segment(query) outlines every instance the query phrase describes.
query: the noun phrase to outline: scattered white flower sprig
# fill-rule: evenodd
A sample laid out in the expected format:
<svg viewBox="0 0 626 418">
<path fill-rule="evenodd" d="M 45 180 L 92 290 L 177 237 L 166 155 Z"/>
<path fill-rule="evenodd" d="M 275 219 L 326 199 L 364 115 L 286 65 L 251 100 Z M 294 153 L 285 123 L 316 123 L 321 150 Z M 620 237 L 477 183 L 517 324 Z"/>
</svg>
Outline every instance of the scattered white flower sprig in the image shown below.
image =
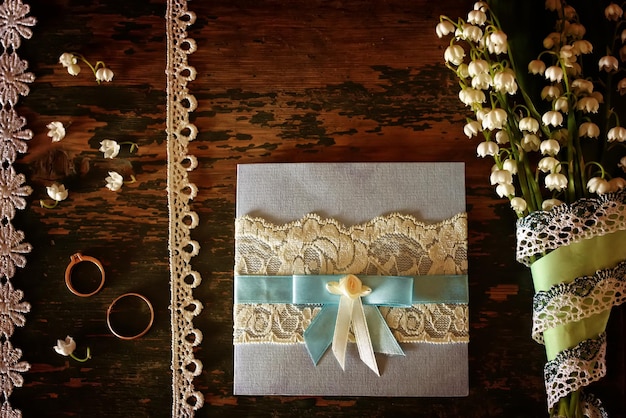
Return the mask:
<svg viewBox="0 0 626 418">
<path fill-rule="evenodd" d="M 136 179 L 133 174 L 130 181 L 125 181 L 122 175 L 117 172 L 113 171 L 108 171 L 109 176 L 105 178 L 107 188 L 112 191 L 116 191 L 120 190 L 123 184 L 131 184 L 136 182 Z"/>
<path fill-rule="evenodd" d="M 513 209 L 520 217 L 537 210 L 548 210 L 564 201 L 570 203 L 581 197 L 617 191 L 626 187 L 625 173 L 626 128 L 621 126 L 618 115 L 612 106 L 613 92 L 626 96 L 626 78 L 618 78 L 626 69 L 626 41 L 625 16 L 620 6 L 612 2 L 605 8 L 600 5 L 598 19 L 607 19 L 605 24 L 615 31 L 613 38 L 608 40 L 608 47 L 597 45 L 607 52 L 596 61 L 596 74 L 582 64 L 592 54 L 594 45 L 585 39 L 586 31 L 576 10 L 564 0 L 546 0 L 541 9 L 530 13 L 542 13 L 545 9 L 554 16 L 554 27 L 547 30 L 538 56 L 522 66 L 517 66 L 509 46 L 509 37 L 486 1 L 477 1 L 465 19 L 454 20 L 442 15 L 435 31 L 439 37 L 451 35 L 450 45 L 444 50 L 445 63 L 457 76 L 460 85 L 459 100 L 473 111 L 475 118 L 468 118 L 463 132 L 470 138 L 483 135 L 484 139 L 477 147 L 478 157 L 493 157 L 494 163 L 490 179 L 500 197 L 508 198 Z M 528 75 L 542 77 L 547 85 L 539 92 L 526 91 L 527 85 L 519 81 Z M 519 2 L 512 8 L 530 7 L 531 3 Z M 529 31 L 535 32 L 541 28 L 528 27 Z M 593 26 L 591 30 L 606 29 Z"/>
<path fill-rule="evenodd" d="M 51 137 L 52 142 L 59 142 L 64 138 L 66 134 L 66 130 L 62 122 L 54 121 L 46 125 L 49 131 L 48 130 L 47 136 Z"/>
<path fill-rule="evenodd" d="M 53 204 L 49 204 L 43 200 L 40 200 L 40 206 L 43 208 L 52 209 L 56 207 L 58 203 L 68 198 L 68 191 L 63 184 L 54 183 L 50 186 L 47 186 L 46 189 L 48 196 L 53 200 Z"/>
<path fill-rule="evenodd" d="M 63 356 L 68 356 L 75 360 L 79 362 L 85 362 L 91 358 L 91 353 L 89 347 L 87 347 L 86 352 L 86 358 L 80 358 L 75 355 L 74 352 L 76 348 L 76 343 L 72 337 L 68 336 L 63 340 L 57 340 L 57 344 L 53 348 L 57 353 Z"/>
<path fill-rule="evenodd" d="M 128 141 L 118 143 L 117 141 L 109 139 L 104 139 L 106 140 L 101 141 L 99 151 L 103 152 L 105 158 L 109 158 L 111 159 L 116 157 L 119 153 L 122 145 L 130 145 L 130 149 L 129 152 L 131 153 L 135 152 L 139 148 L 137 143 L 132 142 Z"/>
<path fill-rule="evenodd" d="M 81 68 L 78 62 L 82 62 L 86 64 L 94 74 L 96 81 L 99 85 L 103 81 L 108 82 L 112 81 L 114 74 L 112 70 L 106 66 L 106 64 L 102 61 L 98 61 L 92 65 L 82 54 L 66 52 L 59 57 L 59 63 L 63 65 L 63 67 L 67 69 L 68 73 L 73 76 L 77 76 L 81 72 Z"/>
</svg>

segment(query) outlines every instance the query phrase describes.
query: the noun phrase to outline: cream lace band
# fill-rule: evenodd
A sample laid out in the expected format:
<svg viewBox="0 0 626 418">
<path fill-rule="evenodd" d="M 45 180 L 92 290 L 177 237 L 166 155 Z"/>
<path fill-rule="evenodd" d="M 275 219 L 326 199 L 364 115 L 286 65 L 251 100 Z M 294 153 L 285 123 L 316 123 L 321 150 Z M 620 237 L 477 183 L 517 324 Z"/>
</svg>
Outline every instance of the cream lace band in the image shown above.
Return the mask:
<svg viewBox="0 0 626 418">
<path fill-rule="evenodd" d="M 376 218 L 366 223 L 347 227 L 332 219 L 324 219 L 314 214 L 305 215 L 301 220 L 283 225 L 275 225 L 263 219 L 245 216 L 235 220 L 235 274 L 240 275 L 344 274 L 398 276 L 439 275 L 462 275 L 467 273 L 467 219 L 464 213 L 435 224 L 426 224 L 410 216 L 396 213 Z M 459 343 L 469 342 L 468 304 L 426 303 L 403 308 L 382 306 L 378 309 L 398 342 Z M 294 344 L 303 342 L 303 333 L 319 313 L 320 307 L 279 303 L 235 304 L 234 313 L 234 344 L 275 343 Z"/>
</svg>

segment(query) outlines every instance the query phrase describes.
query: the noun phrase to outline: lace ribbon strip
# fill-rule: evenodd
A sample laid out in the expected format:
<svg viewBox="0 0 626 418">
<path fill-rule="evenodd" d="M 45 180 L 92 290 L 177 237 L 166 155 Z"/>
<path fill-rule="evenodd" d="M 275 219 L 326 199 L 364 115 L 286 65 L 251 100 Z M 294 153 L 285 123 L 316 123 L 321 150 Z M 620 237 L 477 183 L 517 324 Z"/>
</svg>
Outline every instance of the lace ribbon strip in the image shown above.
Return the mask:
<svg viewBox="0 0 626 418">
<path fill-rule="evenodd" d="M 196 70 L 188 64 L 188 55 L 192 54 L 196 49 L 194 40 L 187 37 L 187 27 L 195 22 L 195 14 L 187 9 L 187 2 L 183 0 L 168 0 L 166 13 L 167 57 L 166 75 L 167 79 L 167 182 L 169 217 L 169 259 L 170 263 L 172 358 L 171 364 L 173 401 L 172 408 L 172 416 L 177 418 L 194 417 L 195 411 L 203 406 L 204 399 L 202 393 L 194 389 L 193 379 L 202 372 L 202 364 L 194 355 L 193 349 L 202 342 L 202 332 L 194 327 L 193 320 L 201 311 L 203 304 L 193 298 L 193 289 L 199 285 L 201 280 L 201 275 L 190 266 L 190 261 L 199 251 L 199 244 L 191 239 L 191 230 L 198 225 L 198 215 L 190 209 L 190 202 L 195 196 L 198 188 L 188 180 L 188 172 L 194 170 L 198 164 L 196 158 L 188 153 L 188 143 L 196 138 L 197 128 L 189 122 L 189 114 L 195 110 L 196 100 L 189 92 L 187 84 L 195 78 Z"/>
<path fill-rule="evenodd" d="M 324 219 L 314 214 L 308 214 L 300 220 L 283 225 L 275 225 L 262 219 L 243 216 L 235 221 L 235 275 L 310 275 L 345 274 L 398 276 L 437 275 L 462 275 L 467 273 L 467 221 L 465 213 L 435 224 L 425 224 L 411 216 L 398 213 L 376 218 L 366 223 L 347 227 L 332 219 Z M 379 307 L 382 316 L 399 342 L 468 343 L 469 325 L 467 304 L 432 303 L 428 304 L 415 304 L 408 308 Z M 319 307 L 280 303 L 238 304 L 234 308 L 234 344 L 271 343 L 295 344 L 304 342 L 303 334 L 319 312 Z"/>
<path fill-rule="evenodd" d="M 562 283 L 554 286 L 547 291 L 539 291 L 534 295 L 533 308 L 533 327 L 532 336 L 538 342 L 543 344 L 543 331 L 571 322 L 579 321 L 601 313 L 621 304 L 626 301 L 626 259 L 613 268 L 601 270 L 590 276 L 577 277 L 572 283 Z"/>
<path fill-rule="evenodd" d="M 616 193 L 610 193 L 593 198 L 580 199 L 571 204 L 561 204 L 548 211 L 537 211 L 517 221 L 516 235 L 517 239 L 517 250 L 516 257 L 519 262 L 529 266 L 533 260 L 542 256 L 557 248 L 590 238 L 609 234 L 614 232 L 626 230 L 626 188 Z"/>
<path fill-rule="evenodd" d="M 22 417 L 21 411 L 13 409 L 9 399 L 15 387 L 21 387 L 23 383 L 22 374 L 30 369 L 30 363 L 21 360 L 22 351 L 12 345 L 10 340 L 16 326 L 25 326 L 25 315 L 30 311 L 30 304 L 22 301 L 23 291 L 14 288 L 11 282 L 19 268 L 23 268 L 27 261 L 24 255 L 32 251 L 32 246 L 24 241 L 25 237 L 23 232 L 14 228 L 12 223 L 17 209 L 22 210 L 26 208 L 25 198 L 31 194 L 32 190 L 25 182 L 25 176 L 15 171 L 13 164 L 19 154 L 27 153 L 27 141 L 33 137 L 32 131 L 26 128 L 26 119 L 18 114 L 14 109 L 20 97 L 27 96 L 30 90 L 28 85 L 34 81 L 34 75 L 27 71 L 28 63 L 19 57 L 17 51 L 21 45 L 22 39 L 30 39 L 32 35 L 31 27 L 36 26 L 36 18 L 29 16 L 30 6 L 19 0 L 6 0 L 0 6 L 0 42 L 2 46 L 2 52 L 0 56 L 0 228 L 0 303 L 3 307 L 0 313 L 0 389 L 2 393 L 2 404 L 0 412 L 3 417 Z"/>
<path fill-rule="evenodd" d="M 548 399 L 548 409 L 550 409 L 563 397 L 574 391 L 587 386 L 594 382 L 599 380 L 606 375 L 606 364 L 605 360 L 606 350 L 606 334 L 602 333 L 598 338 L 585 340 L 574 347 L 559 353 L 555 359 L 547 363 L 544 367 L 544 377 Z"/>
</svg>

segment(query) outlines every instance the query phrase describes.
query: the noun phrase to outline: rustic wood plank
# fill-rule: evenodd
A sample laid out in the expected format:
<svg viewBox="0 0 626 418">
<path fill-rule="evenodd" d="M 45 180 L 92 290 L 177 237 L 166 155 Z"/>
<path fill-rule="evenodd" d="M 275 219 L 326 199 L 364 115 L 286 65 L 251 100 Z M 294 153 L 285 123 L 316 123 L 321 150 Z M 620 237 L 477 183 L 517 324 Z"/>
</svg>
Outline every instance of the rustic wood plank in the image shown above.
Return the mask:
<svg viewBox="0 0 626 418">
<path fill-rule="evenodd" d="M 506 202 L 498 200 L 487 181 L 490 163 L 474 157 L 476 144 L 463 136 L 462 127 L 466 112 L 457 100 L 456 82 L 441 61 L 444 45 L 433 33 L 440 12 L 461 17 L 472 6 L 470 1 L 342 1 L 220 0 L 188 3 L 199 19 L 189 30 L 199 49 L 189 58 L 199 74 L 190 87 L 199 104 L 192 117 L 200 132 L 190 146 L 190 152 L 198 157 L 199 168 L 190 174 L 200 191 L 192 206 L 202 219 L 192 235 L 203 247 L 192 263 L 204 278 L 195 294 L 205 307 L 196 322 L 206 338 L 195 354 L 205 366 L 195 385 L 207 398 L 197 416 L 357 416 L 522 417 L 546 415 L 542 373 L 543 349 L 530 339 L 532 285 L 528 271 L 514 261 L 514 218 Z M 13 281 L 33 306 L 25 328 L 17 331 L 13 340 L 32 366 L 23 387 L 14 392 L 11 403 L 27 416 L 169 416 L 171 400 L 165 132 L 165 2 L 153 0 L 30 0 L 38 24 L 33 39 L 23 44 L 23 55 L 38 78 L 19 109 L 35 133 L 28 153 L 17 164 L 35 190 L 28 209 L 15 219 L 34 247 L 26 268 Z M 268 397 L 236 397 L 232 395 L 232 284 L 235 169 L 238 163 L 302 161 L 465 161 L 470 238 L 470 397 L 457 399 Z M 105 310 L 116 295 L 135 290 L 151 298 L 157 315 L 149 334 L 135 341 L 120 341 L 107 332 Z M 610 324 L 609 375 L 595 387 L 614 417 L 622 415 L 625 383 L 623 309 L 615 311 Z M 71 254 L 78 251 L 101 259 L 108 273 L 105 290 L 88 299 L 77 298 L 66 290 L 62 277 Z M 103 59 L 115 72 L 114 82 L 97 86 L 86 71 L 73 78 L 56 62 L 64 51 L 78 51 L 93 59 Z M 79 351 L 89 344 L 94 358 L 83 365 L 54 354 L 52 345 L 69 333 L 78 340 Z M 71 195 L 55 209 L 45 210 L 37 205 L 50 181 L 64 181 Z M 97 149 L 104 138 L 137 142 L 140 150 L 133 155 L 124 150 L 116 160 L 105 160 Z M 138 179 L 115 194 L 104 188 L 104 177 L 111 168 Z M 51 145 L 44 126 L 55 119 L 69 124 L 67 138 Z"/>
</svg>

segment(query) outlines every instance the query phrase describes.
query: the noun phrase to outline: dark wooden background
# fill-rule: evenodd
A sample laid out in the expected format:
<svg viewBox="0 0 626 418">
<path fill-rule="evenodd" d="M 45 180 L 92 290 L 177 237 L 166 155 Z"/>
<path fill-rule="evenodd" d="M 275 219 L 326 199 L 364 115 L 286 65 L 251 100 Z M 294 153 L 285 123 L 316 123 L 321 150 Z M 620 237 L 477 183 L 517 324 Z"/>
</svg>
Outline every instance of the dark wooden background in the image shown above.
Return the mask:
<svg viewBox="0 0 626 418">
<path fill-rule="evenodd" d="M 199 73 L 190 87 L 199 104 L 192 117 L 200 132 L 190 149 L 200 162 L 190 179 L 200 188 L 192 207 L 201 217 L 193 236 L 203 248 L 192 264 L 204 278 L 195 295 L 205 306 L 196 323 L 205 336 L 196 354 L 205 368 L 194 384 L 206 399 L 197 416 L 539 417 L 547 415 L 542 376 L 544 350 L 530 339 L 532 286 L 528 271 L 514 260 L 514 217 L 506 202 L 498 199 L 487 180 L 491 162 L 474 157 L 476 143 L 463 136 L 465 109 L 458 103 L 456 82 L 442 63 L 444 43 L 433 34 L 440 13 L 465 17 L 472 1 L 258 0 L 191 1 L 188 7 L 199 15 L 189 32 L 199 48 L 189 59 Z M 34 188 L 29 207 L 14 220 L 34 249 L 13 281 L 32 305 L 25 328 L 17 330 L 12 340 L 32 367 L 10 401 L 28 417 L 165 417 L 171 414 L 171 394 L 168 248 L 168 212 L 166 194 L 165 0 L 31 0 L 32 14 L 39 19 L 32 38 L 19 51 L 37 77 L 18 109 L 34 132 L 29 151 L 16 165 Z M 232 283 L 235 168 L 238 163 L 303 161 L 465 161 L 469 236 L 471 338 L 470 349 L 470 395 L 464 399 L 394 398 L 238 397 L 232 396 Z M 157 315 L 150 333 L 135 341 L 122 341 L 109 334 L 105 320 L 106 307 L 117 296 L 133 290 L 151 298 Z M 609 326 L 608 376 L 594 388 L 614 417 L 625 416 L 624 309 L 614 309 Z M 78 298 L 68 291 L 62 279 L 71 254 L 79 251 L 102 260 L 108 275 L 104 290 L 91 298 Z M 56 61 L 66 51 L 78 51 L 91 60 L 104 60 L 116 74 L 112 83 L 97 85 L 85 66 L 80 76 L 72 77 Z M 67 334 L 77 339 L 79 356 L 89 344 L 94 359 L 82 364 L 56 354 L 51 347 Z M 71 193 L 56 209 L 41 209 L 38 203 L 51 181 L 63 182 Z M 139 152 L 131 155 L 126 147 L 115 160 L 103 160 L 98 144 L 106 138 L 139 143 Z M 114 169 L 138 180 L 115 193 L 104 188 L 107 171 Z M 68 126 L 66 139 L 52 145 L 45 124 L 58 120 Z"/>
</svg>

